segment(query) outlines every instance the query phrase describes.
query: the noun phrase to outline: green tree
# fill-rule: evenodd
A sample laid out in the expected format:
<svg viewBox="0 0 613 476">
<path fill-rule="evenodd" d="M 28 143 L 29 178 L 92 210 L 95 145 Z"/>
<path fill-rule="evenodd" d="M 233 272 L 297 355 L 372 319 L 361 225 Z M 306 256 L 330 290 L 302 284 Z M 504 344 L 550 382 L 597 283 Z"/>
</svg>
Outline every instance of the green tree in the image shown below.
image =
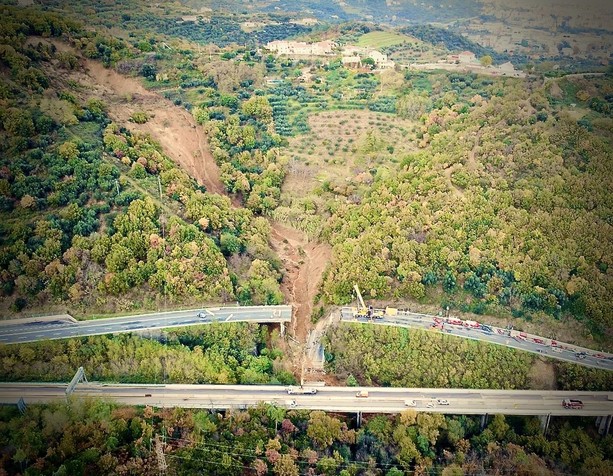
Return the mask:
<svg viewBox="0 0 613 476">
<path fill-rule="evenodd" d="M 485 55 L 480 58 L 480 62 L 482 66 L 487 67 L 491 66 L 493 62 L 493 60 L 491 56 L 489 55 Z"/>
</svg>

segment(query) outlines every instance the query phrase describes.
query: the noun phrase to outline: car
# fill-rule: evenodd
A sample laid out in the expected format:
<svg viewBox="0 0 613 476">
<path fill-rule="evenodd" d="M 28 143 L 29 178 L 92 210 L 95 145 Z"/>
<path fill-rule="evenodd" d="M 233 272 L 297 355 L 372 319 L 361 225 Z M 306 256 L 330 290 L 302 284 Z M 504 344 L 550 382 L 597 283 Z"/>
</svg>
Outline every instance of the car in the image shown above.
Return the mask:
<svg viewBox="0 0 613 476">
<path fill-rule="evenodd" d="M 427 403 L 426 407 L 429 408 L 433 408 L 435 406 L 434 402 L 431 401 Z"/>
<path fill-rule="evenodd" d="M 416 405 L 416 401 L 414 400 L 405 400 L 404 405 L 408 407 L 415 407 Z"/>
<path fill-rule="evenodd" d="M 364 390 L 361 390 L 357 392 L 356 395 L 357 398 L 368 398 L 369 394 L 369 392 Z"/>
<path fill-rule="evenodd" d="M 445 399 L 440 399 L 440 398 L 436 400 L 436 403 L 439 405 L 449 405 L 449 401 Z"/>
<path fill-rule="evenodd" d="M 297 405 L 295 400 L 287 400 L 286 403 L 287 406 L 291 407 L 295 407 Z"/>
<path fill-rule="evenodd" d="M 207 317 L 205 313 L 203 312 L 199 312 L 197 315 L 198 318 L 205 318 Z"/>
</svg>

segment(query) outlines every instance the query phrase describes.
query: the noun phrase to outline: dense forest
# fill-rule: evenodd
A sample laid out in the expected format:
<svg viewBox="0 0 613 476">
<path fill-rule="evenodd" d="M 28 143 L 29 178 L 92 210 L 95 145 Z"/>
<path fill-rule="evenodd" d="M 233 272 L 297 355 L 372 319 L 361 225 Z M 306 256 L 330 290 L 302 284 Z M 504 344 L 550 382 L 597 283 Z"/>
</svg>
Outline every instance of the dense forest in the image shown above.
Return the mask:
<svg viewBox="0 0 613 476">
<path fill-rule="evenodd" d="M 347 385 L 420 388 L 457 388 L 528 389 L 543 383 L 533 381 L 532 372 L 538 359 L 534 355 L 501 346 L 425 331 L 387 326 L 365 326 L 361 324 L 344 323 L 332 328 L 325 337 L 326 367 L 340 379 L 344 379 Z M 609 391 L 613 386 L 613 376 L 611 372 L 558 361 L 552 359 L 547 362 L 554 367 L 552 385 L 563 390 L 580 390 Z"/>
<path fill-rule="evenodd" d="M 418 413 L 408 409 L 398 415 L 365 415 L 360 427 L 352 417 L 326 414 L 320 411 L 290 410 L 265 403 L 248 409 L 223 412 L 203 410 L 120 407 L 97 400 L 70 399 L 69 402 L 45 406 L 29 406 L 24 416 L 8 406 L 0 409 L 0 470 L 3 474 L 56 475 L 106 474 L 155 475 L 165 463 L 166 474 L 267 475 L 287 476 L 310 475 L 348 476 L 377 475 L 389 476 L 441 474 L 445 476 L 471 474 L 557 475 L 567 474 L 606 476 L 612 473 L 613 437 L 599 437 L 592 425 L 575 420 L 553 419 L 548 434 L 543 435 L 537 418 L 493 416 L 482 430 L 476 417 Z"/>
<path fill-rule="evenodd" d="M 178 168 L 148 136 L 134 134 L 107 119 L 105 103 L 98 99 L 80 100 L 78 85 L 49 76 L 46 66 L 68 70 L 77 67 L 78 58 L 70 53 L 57 51 L 47 43 L 27 41 L 27 35 L 60 35 L 69 32 L 85 56 L 111 63 L 138 53 L 122 42 L 83 32 L 79 26 L 51 14 L 41 17 L 30 11 L 10 10 L 14 16 L 4 21 L 2 60 L 11 74 L 3 76 L 2 143 L 1 214 L 9 219 L 2 221 L 2 293 L 12 297 L 12 311 L 53 302 L 72 303 L 75 307 L 126 308 L 126 303 L 112 297 L 129 294 L 134 307 L 160 298 L 170 303 L 180 300 L 229 301 L 238 300 L 244 304 L 281 303 L 279 265 L 266 244 L 270 225 L 247 209 L 233 209 L 228 198 L 211 194 Z M 283 174 L 273 167 L 275 161 L 258 150 L 249 164 L 253 187 L 250 208 L 260 211 L 268 205 L 269 187 L 278 187 Z M 235 270 L 229 269 L 227 259 L 240 254 L 243 258 Z M 155 184 L 165 191 L 165 199 L 154 197 Z M 260 113 L 248 103 L 243 109 L 251 115 Z M 257 149 L 257 143 L 250 143 L 249 150 Z M 261 169 L 260 162 L 273 164 Z"/>
<path fill-rule="evenodd" d="M 419 150 L 402 157 L 398 168 L 380 161 L 369 170 L 374 182 L 359 195 L 358 203 L 333 203 L 323 234 L 335 247 L 334 258 L 322 290 L 335 303 L 349 302 L 353 283 L 358 283 L 372 298 L 389 295 L 423 297 L 428 287 L 439 283 L 453 306 L 483 314 L 489 306 L 509 306 L 516 317 L 540 311 L 558 317 L 565 312 L 586 320 L 595 334 L 604 335 L 611 326 L 608 296 L 612 290 L 611 265 L 611 137 L 608 119 L 599 118 L 578 123 L 550 106 L 555 99 L 541 84 L 498 80 L 465 102 L 450 90 L 423 117 L 414 137 Z M 369 153 L 375 159 L 386 156 L 383 142 Z M 472 305 L 465 307 L 463 294 L 473 295 Z M 601 84 L 604 91 L 609 87 L 608 79 Z"/>
<path fill-rule="evenodd" d="M 295 379 L 282 363 L 283 352 L 279 348 L 280 340 L 277 330 L 268 335 L 266 327 L 246 324 L 214 324 L 201 327 L 177 328 L 152 333 L 148 338 L 127 334 L 47 341 L 0 348 L 0 361 L 2 365 L 0 381 L 70 381 L 77 367 L 83 366 L 89 379 L 94 381 L 182 383 L 187 384 L 207 383 L 230 384 L 293 384 Z"/>
</svg>

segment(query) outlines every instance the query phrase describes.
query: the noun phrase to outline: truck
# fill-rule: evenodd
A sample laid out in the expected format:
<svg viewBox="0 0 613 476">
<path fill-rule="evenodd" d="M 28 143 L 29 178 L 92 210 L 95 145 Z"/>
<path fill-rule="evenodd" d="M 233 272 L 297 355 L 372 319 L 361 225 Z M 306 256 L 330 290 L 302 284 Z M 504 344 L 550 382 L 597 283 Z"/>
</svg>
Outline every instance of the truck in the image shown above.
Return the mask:
<svg viewBox="0 0 613 476">
<path fill-rule="evenodd" d="M 308 388 L 304 387 L 300 386 L 302 387 L 288 387 L 286 390 L 289 395 L 302 395 L 315 394 L 317 393 L 317 389 L 313 388 Z"/>
<path fill-rule="evenodd" d="M 387 316 L 397 316 L 398 314 L 398 310 L 397 308 L 393 308 L 388 306 L 388 307 L 385 308 L 384 314 Z"/>
<path fill-rule="evenodd" d="M 364 390 L 361 390 L 356 393 L 356 397 L 361 398 L 366 398 L 369 396 L 369 392 Z"/>
<path fill-rule="evenodd" d="M 564 399 L 562 402 L 563 407 L 567 409 L 582 409 L 584 405 L 582 401 L 581 400 L 571 399 Z"/>
<path fill-rule="evenodd" d="M 480 324 L 476 321 L 471 320 L 467 320 L 463 322 L 465 327 L 474 328 L 479 328 L 480 326 Z"/>
</svg>

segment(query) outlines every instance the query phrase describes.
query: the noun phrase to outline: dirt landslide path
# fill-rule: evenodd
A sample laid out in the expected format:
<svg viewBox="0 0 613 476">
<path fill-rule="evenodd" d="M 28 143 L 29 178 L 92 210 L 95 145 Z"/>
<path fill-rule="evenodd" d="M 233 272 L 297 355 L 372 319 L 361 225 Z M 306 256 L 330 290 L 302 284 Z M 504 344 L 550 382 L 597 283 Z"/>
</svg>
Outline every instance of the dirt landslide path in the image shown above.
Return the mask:
<svg viewBox="0 0 613 476">
<path fill-rule="evenodd" d="M 99 63 L 87 59 L 85 63 L 87 74 L 92 79 L 98 94 L 110 106 L 108 112 L 112 120 L 126 126 L 129 130 L 147 133 L 160 143 L 165 152 L 198 182 L 213 193 L 224 194 L 224 189 L 219 177 L 219 169 L 210 152 L 207 140 L 190 113 L 157 94 L 146 90 L 136 79 L 123 76 L 112 70 L 106 69 Z M 138 111 L 146 112 L 149 116 L 149 120 L 143 124 L 129 122 L 131 115 Z"/>
<path fill-rule="evenodd" d="M 94 97 L 102 99 L 108 107 L 108 114 L 111 119 L 132 131 L 138 131 L 150 134 L 153 139 L 160 143 L 165 153 L 212 193 L 227 195 L 220 179 L 220 171 L 212 156 L 206 137 L 189 112 L 154 92 L 149 91 L 142 86 L 138 79 L 123 76 L 95 61 L 82 58 L 83 69 L 67 73 L 82 86 L 86 98 Z M 272 222 L 270 242 L 285 266 L 285 273 L 281 286 L 287 302 L 294 305 L 295 310 L 291 327 L 291 335 L 301 343 L 305 343 L 311 324 L 310 320 L 313 304 L 324 269 L 331 256 L 331 248 L 326 244 L 309 242 L 303 232 Z M 134 112 L 146 112 L 150 118 L 145 124 L 137 124 L 129 121 Z M 70 51 L 80 56 L 78 52 L 66 44 L 56 40 L 40 39 L 44 41 L 52 41 L 60 51 Z M 241 206 L 238 198 L 230 197 L 234 206 Z"/>
<path fill-rule="evenodd" d="M 323 273 L 331 255 L 331 248 L 327 244 L 308 241 L 304 233 L 275 222 L 271 222 L 272 230 L 270 238 L 272 246 L 282 260 L 286 271 L 281 284 L 281 288 L 288 302 L 293 303 L 295 309 L 292 324 L 292 334 L 300 342 L 305 342 L 309 331 L 312 326 L 310 320 L 313 309 L 313 301 L 317 293 Z"/>
</svg>

